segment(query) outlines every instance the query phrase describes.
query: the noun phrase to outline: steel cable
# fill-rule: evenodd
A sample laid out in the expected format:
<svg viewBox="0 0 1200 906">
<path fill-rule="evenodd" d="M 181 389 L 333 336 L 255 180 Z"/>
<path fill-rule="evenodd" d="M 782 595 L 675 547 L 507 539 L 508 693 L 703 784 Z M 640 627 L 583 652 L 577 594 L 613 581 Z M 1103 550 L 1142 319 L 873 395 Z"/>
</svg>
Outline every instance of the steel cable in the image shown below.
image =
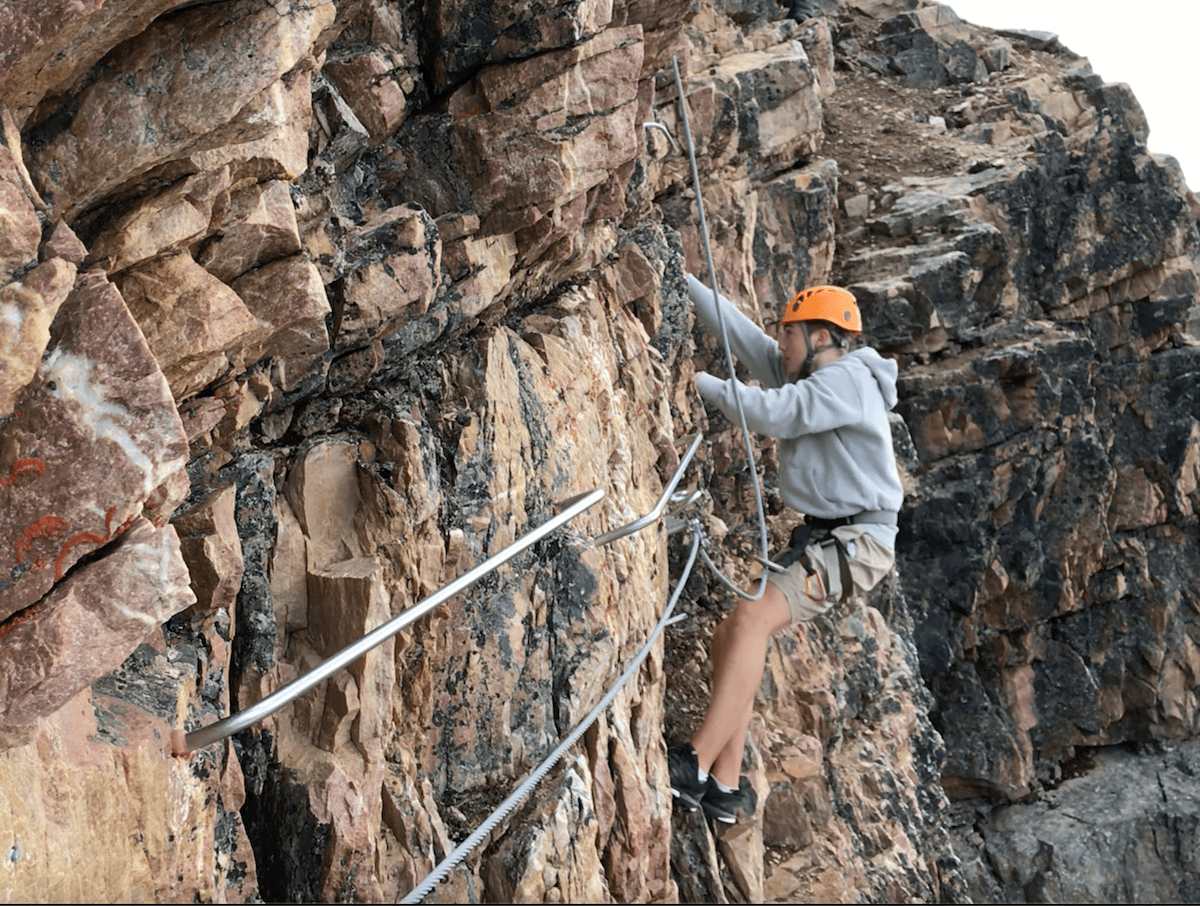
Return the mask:
<svg viewBox="0 0 1200 906">
<path fill-rule="evenodd" d="M 693 526 L 693 541 L 687 562 L 665 610 L 648 640 L 630 665 L 613 686 L 592 710 L 508 798 L 497 807 L 487 819 L 436 867 L 424 880 L 399 902 L 404 903 L 418 903 L 426 896 L 468 855 L 483 842 L 495 827 L 515 809 L 609 705 L 624 685 L 637 671 L 666 626 L 672 621 L 671 616 L 694 565 L 701 544 L 702 532 L 696 522 Z"/>
<path fill-rule="evenodd" d="M 735 405 L 744 443 L 744 448 L 750 470 L 761 540 L 761 560 L 769 560 L 768 536 L 761 490 L 749 431 L 746 421 L 725 323 L 722 313 L 716 275 L 706 223 L 696 158 L 683 87 L 676 58 L 672 57 L 672 64 L 680 111 L 696 202 L 699 228 L 717 315 L 719 331 L 734 392 Z M 766 592 L 767 572 L 765 568 L 760 578 L 758 591 L 752 594 L 744 592 L 718 570 L 706 555 L 705 561 L 727 587 L 743 598 L 756 601 Z"/>
</svg>

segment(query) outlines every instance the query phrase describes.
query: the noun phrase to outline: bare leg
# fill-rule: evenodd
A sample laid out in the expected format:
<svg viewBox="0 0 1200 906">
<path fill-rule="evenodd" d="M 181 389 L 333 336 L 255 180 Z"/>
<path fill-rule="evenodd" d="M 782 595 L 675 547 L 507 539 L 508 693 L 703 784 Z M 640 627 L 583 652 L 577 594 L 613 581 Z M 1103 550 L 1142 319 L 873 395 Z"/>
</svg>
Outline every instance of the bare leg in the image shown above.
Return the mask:
<svg viewBox="0 0 1200 906">
<path fill-rule="evenodd" d="M 753 715 L 753 698 L 750 705 L 744 710 L 744 718 L 720 752 L 710 768 L 710 772 L 718 781 L 736 790 L 739 785 L 739 779 L 746 738 Z"/>
<path fill-rule="evenodd" d="M 768 641 L 771 635 L 791 622 L 791 613 L 783 593 L 769 581 L 763 596 L 757 601 L 742 599 L 718 627 L 714 634 L 712 651 L 714 662 L 712 695 L 703 721 L 691 742 L 697 754 L 700 770 L 713 772 L 722 783 L 737 787 L 746 734 L 753 712 L 754 699 L 763 675 Z"/>
</svg>

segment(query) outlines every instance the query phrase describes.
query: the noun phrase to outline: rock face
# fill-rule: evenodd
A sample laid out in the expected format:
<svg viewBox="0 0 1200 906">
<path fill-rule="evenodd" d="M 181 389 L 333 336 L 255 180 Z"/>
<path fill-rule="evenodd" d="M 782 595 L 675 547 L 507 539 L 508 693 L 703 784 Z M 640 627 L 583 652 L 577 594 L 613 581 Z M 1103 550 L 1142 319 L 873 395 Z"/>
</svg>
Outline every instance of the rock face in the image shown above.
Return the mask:
<svg viewBox="0 0 1200 906">
<path fill-rule="evenodd" d="M 970 167 L 973 172 L 902 179 L 868 222 L 875 238 L 844 261 L 854 287 L 880 305 L 903 298 L 880 344 L 905 358 L 903 405 L 920 463 L 917 499 L 908 513 L 908 567 L 936 587 L 920 603 L 916 639 L 926 677 L 940 702 L 951 756 L 944 780 L 989 786 L 1014 799 L 1035 788 L 1037 775 L 1071 757 L 1073 747 L 1193 734 L 1189 595 L 1196 564 L 1187 536 L 1195 505 L 1195 350 L 1187 326 L 1196 291 L 1194 197 L 1180 189 L 1171 164 L 1139 151 L 1146 127 L 1130 95 L 1079 69 L 1022 79 L 1032 113 L 1013 112 L 1028 128 L 1031 115 L 1049 125 L 1044 131 L 993 143 L 992 159 Z M 983 726 L 999 734 L 979 761 L 950 737 Z M 970 124 L 990 102 L 987 87 L 949 112 Z M 966 714 L 948 704 L 955 696 L 967 706 Z M 1017 147 L 1031 150 L 1031 160 L 1012 154 Z"/>
<path fill-rule="evenodd" d="M 1003 809 L 978 824 L 975 840 L 964 840 L 960 850 L 970 853 L 985 838 L 982 853 L 990 868 L 979 859 L 963 866 L 978 902 L 1189 902 L 1197 897 L 1194 852 L 1196 826 L 1196 741 L 1168 744 L 1160 754 L 1137 753 L 1122 746 L 1087 751 L 1080 760 L 1083 774 L 1066 780 L 1025 809 Z M 1106 867 L 1106 863 L 1118 863 L 1119 869 Z"/>
<path fill-rule="evenodd" d="M 392 4 L 381 0 L 29 1 L 0 12 L 0 806 L 13 835 L 0 893 L 7 900 L 397 901 L 451 861 L 425 894 L 430 901 L 1003 901 L 1185 899 L 1198 888 L 1188 811 L 1200 672 L 1197 523 L 1200 488 L 1196 201 L 1173 160 L 1146 152 L 1147 122 L 1126 86 L 1109 84 L 1051 36 L 984 31 L 923 0 L 821 0 L 821 16 L 797 24 L 773 1 Z M 761 803 L 754 820 L 724 829 L 672 811 L 663 737 L 690 734 L 707 698 L 709 630 L 733 599 L 711 568 L 681 576 L 694 532 L 729 583 L 750 589 L 755 579 L 753 470 L 761 472 L 768 533 L 779 546 L 797 518 L 779 503 L 771 441 L 755 438 L 753 469 L 735 432 L 691 391 L 695 369 L 724 370 L 717 338 L 693 330 L 683 273 L 708 273 L 685 146 L 692 138 L 719 288 L 766 325 L 798 285 L 841 281 L 860 298 L 869 342 L 901 365 L 895 449 L 907 493 L 896 572 L 869 596 L 776 638 L 750 733 L 744 770 Z M 253 705 L 546 522 L 564 500 L 599 487 L 605 499 L 253 727 L 184 755 L 170 740 Z M 682 614 L 611 703 L 476 850 L 454 851 L 591 711 L 642 650 L 678 582 Z M 652 511 L 694 432 L 706 437 L 684 477 L 687 506 L 644 531 L 598 547 L 592 540 Z M 1155 771 L 1166 805 L 1127 779 Z M 679 67 L 691 136 L 685 135 L 672 62 Z"/>
</svg>

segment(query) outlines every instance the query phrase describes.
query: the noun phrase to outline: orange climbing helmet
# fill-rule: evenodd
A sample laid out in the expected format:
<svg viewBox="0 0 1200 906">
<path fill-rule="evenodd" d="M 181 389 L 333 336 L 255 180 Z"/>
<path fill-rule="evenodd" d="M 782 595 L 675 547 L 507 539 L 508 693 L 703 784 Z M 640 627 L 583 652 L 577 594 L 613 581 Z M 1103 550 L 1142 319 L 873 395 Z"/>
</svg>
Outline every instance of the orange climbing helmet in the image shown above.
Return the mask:
<svg viewBox="0 0 1200 906">
<path fill-rule="evenodd" d="M 828 285 L 820 285 L 799 291 L 788 301 L 780 324 L 817 320 L 829 322 L 856 336 L 862 332 L 861 315 L 854 295 L 844 288 Z"/>
</svg>

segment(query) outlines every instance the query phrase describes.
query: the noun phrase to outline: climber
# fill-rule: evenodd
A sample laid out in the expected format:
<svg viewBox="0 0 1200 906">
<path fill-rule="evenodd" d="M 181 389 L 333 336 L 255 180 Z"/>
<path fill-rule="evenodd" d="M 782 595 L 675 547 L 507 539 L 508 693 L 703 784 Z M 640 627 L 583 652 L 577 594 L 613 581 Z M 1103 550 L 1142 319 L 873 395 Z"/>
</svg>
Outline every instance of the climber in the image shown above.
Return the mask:
<svg viewBox="0 0 1200 906">
<path fill-rule="evenodd" d="M 741 598 L 715 631 L 712 642 L 713 682 L 705 717 L 688 744 L 669 745 L 668 760 L 672 793 L 689 812 L 700 806 L 712 818 L 731 824 L 739 811 L 752 815 L 757 799 L 740 769 L 755 696 L 764 672 L 768 638 L 792 623 L 810 621 L 853 594 L 868 592 L 893 567 L 897 513 L 904 497 L 894 458 L 888 412 L 896 403 L 897 364 L 868 347 L 850 348 L 861 331 L 861 316 L 853 294 L 840 287 L 820 286 L 799 291 L 786 305 L 776 342 L 725 299 L 688 274 L 688 290 L 699 319 L 711 330 L 723 321 L 731 350 L 761 387 L 700 372 L 695 385 L 703 399 L 732 417 L 739 395 L 748 428 L 778 439 L 779 482 L 784 502 L 805 517 L 793 533 L 788 553 L 767 564 L 769 578 L 759 598 Z"/>
</svg>

